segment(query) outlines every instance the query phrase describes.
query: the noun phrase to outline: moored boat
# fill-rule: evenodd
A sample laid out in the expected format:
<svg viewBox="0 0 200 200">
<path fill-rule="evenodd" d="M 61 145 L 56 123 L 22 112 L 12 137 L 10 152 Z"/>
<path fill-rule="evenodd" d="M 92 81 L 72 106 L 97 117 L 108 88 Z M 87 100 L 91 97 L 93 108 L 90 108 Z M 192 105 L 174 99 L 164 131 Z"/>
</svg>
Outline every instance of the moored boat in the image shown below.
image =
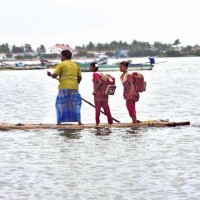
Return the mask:
<svg viewBox="0 0 200 200">
<path fill-rule="evenodd" d="M 117 71 L 119 70 L 119 66 L 116 64 L 108 65 L 110 64 L 105 64 L 103 65 L 98 65 L 98 71 Z M 78 63 L 80 67 L 82 72 L 89 72 L 90 70 L 90 63 L 82 63 L 76 62 Z"/>
<path fill-rule="evenodd" d="M 149 58 L 150 61 L 149 62 L 141 63 L 132 63 L 131 64 L 132 60 L 128 60 L 129 62 L 129 70 L 131 71 L 148 70 L 152 70 L 154 66 L 155 62 L 155 59 L 153 58 Z M 98 71 L 118 71 L 119 69 L 119 63 L 109 64 L 99 64 L 98 62 Z M 80 66 L 82 71 L 87 72 L 89 71 L 90 63 L 88 62 L 83 63 L 79 62 L 78 63 Z"/>
<path fill-rule="evenodd" d="M 40 66 L 28 66 L 24 67 L 12 67 L 9 69 L 16 70 L 33 70 L 46 69 L 44 67 Z"/>
<path fill-rule="evenodd" d="M 155 65 L 147 64 L 129 64 L 129 70 L 132 71 L 147 70 L 152 70 L 154 66 Z M 118 71 L 119 69 L 119 64 L 107 64 L 103 65 L 98 65 L 98 71 Z M 82 71 L 85 72 L 89 72 L 90 63 L 78 63 L 80 66 Z"/>
<path fill-rule="evenodd" d="M 59 62 L 50 61 L 45 59 L 40 59 L 41 63 L 42 66 L 48 69 L 50 68 L 54 68 L 58 65 L 56 64 L 59 64 Z"/>
<path fill-rule="evenodd" d="M 155 65 L 147 63 L 145 64 L 140 63 L 136 64 L 130 63 L 129 66 L 129 70 L 137 70 L 135 71 L 140 70 L 152 70 L 154 66 Z"/>
<path fill-rule="evenodd" d="M 100 65 L 104 65 L 108 63 L 108 58 L 106 57 L 99 57 L 99 59 L 95 59 L 94 62 L 96 62 Z"/>
</svg>

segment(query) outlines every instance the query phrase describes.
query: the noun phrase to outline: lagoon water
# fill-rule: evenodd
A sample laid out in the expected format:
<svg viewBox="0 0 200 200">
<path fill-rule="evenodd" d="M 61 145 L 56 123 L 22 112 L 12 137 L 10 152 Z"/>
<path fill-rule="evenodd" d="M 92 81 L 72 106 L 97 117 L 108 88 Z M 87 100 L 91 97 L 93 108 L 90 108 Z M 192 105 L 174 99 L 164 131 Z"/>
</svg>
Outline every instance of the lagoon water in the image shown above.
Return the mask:
<svg viewBox="0 0 200 200">
<path fill-rule="evenodd" d="M 143 200 L 149 199 L 178 200 L 195 200 L 200 199 L 200 103 L 200 57 L 193 58 L 157 58 L 156 62 L 168 61 L 156 65 L 152 71 L 142 71 L 147 83 L 147 91 L 141 94 L 137 107 L 138 119 L 142 121 L 152 119 L 168 119 L 172 121 L 190 121 L 191 125 L 187 126 L 158 128 L 154 127 L 144 128 L 125 128 L 121 129 L 107 128 L 98 130 L 94 129 L 74 130 L 37 130 L 23 131 L 19 130 L 5 131 L 0 131 L 0 199 L 16 199 L 25 200 L 30 199 L 45 200 L 62 199 L 91 200 L 95 199 L 118 200 L 128 200 L 132 199 Z M 48 77 L 45 70 L 35 70 L 31 71 L 0 71 L 0 122 L 11 123 L 56 123 L 55 108 L 55 98 L 57 94 L 57 81 Z M 116 77 L 117 87 L 116 94 L 110 97 L 110 105 L 113 116 L 121 122 L 127 122 L 131 121 L 128 115 L 122 95 L 122 86 L 119 80 L 120 72 L 109 72 Z M 80 85 L 80 92 L 83 98 L 93 103 L 91 73 L 82 73 L 83 79 Z M 82 107 L 82 123 L 94 123 L 94 108 L 83 102 Z M 105 116 L 101 115 L 101 122 L 106 122 Z M 133 59 L 135 63 L 147 60 Z"/>
</svg>

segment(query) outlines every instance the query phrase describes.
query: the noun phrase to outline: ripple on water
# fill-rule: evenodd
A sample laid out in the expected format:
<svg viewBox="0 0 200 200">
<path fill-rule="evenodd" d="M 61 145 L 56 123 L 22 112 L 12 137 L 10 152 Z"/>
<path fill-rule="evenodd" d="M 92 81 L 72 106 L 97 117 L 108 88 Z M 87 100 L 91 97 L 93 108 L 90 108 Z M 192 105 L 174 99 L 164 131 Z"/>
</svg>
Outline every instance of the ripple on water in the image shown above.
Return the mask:
<svg viewBox="0 0 200 200">
<path fill-rule="evenodd" d="M 141 94 L 140 100 L 137 104 L 138 119 L 142 120 L 153 119 L 169 119 L 173 121 L 191 121 L 192 126 L 159 128 L 152 127 L 146 128 L 138 128 L 66 130 L 5 131 L 0 133 L 0 164 L 0 177 L 1 199 L 103 199 L 185 199 L 199 199 L 200 171 L 199 172 L 200 161 L 199 157 L 200 153 L 199 143 L 200 139 L 200 113 L 199 107 L 200 97 L 199 58 L 184 59 L 180 58 L 169 58 L 168 62 L 161 66 L 157 65 L 153 71 L 143 71 L 147 84 L 147 91 Z M 57 83 L 46 76 L 46 71 L 1 72 L 0 77 L 1 92 L 0 105 L 0 121 L 10 123 L 55 123 L 55 97 L 57 93 Z M 121 73 L 113 71 L 112 75 L 116 76 L 117 91 L 115 95 L 109 98 L 113 116 L 122 122 L 130 122 L 124 100 L 122 102 L 122 86 L 117 78 Z M 80 86 L 80 92 L 88 101 L 93 102 L 91 84 L 91 74 L 83 72 L 83 81 Z M 94 109 L 87 104 L 83 103 L 82 108 L 82 123 L 94 123 Z M 101 122 L 107 122 L 105 116 L 101 115 Z M 88 85 L 87 91 L 84 86 Z"/>
</svg>

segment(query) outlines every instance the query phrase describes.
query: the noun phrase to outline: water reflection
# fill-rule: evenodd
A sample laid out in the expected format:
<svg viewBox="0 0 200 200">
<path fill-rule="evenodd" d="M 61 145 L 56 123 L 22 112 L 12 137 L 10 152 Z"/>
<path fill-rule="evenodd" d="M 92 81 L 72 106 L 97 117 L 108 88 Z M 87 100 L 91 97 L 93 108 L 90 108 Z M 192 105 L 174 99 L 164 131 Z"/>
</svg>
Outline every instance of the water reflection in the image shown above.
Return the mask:
<svg viewBox="0 0 200 200">
<path fill-rule="evenodd" d="M 142 128 L 135 127 L 131 127 L 131 128 L 126 129 L 126 133 L 129 134 L 134 135 L 132 136 L 137 136 L 142 130 L 143 132 Z"/>
<path fill-rule="evenodd" d="M 111 134 L 112 132 L 110 128 L 96 128 L 95 127 L 96 131 L 95 135 L 100 136 L 107 136 Z"/>
<path fill-rule="evenodd" d="M 58 130 L 58 131 L 60 135 L 61 136 L 65 137 L 69 139 L 80 139 L 82 137 L 81 134 L 80 130 L 72 129 L 61 129 L 63 130 Z"/>
<path fill-rule="evenodd" d="M 192 126 L 169 127 L 123 128 L 95 128 L 79 130 L 68 129 L 59 131 L 55 129 L 33 130 L 18 130 L 1 132 L 0 137 L 1 142 L 0 155 L 0 169 L 1 177 L 0 181 L 1 193 L 1 199 L 43 199 L 57 199 L 88 199 L 132 199 L 181 199 L 185 200 L 192 199 L 199 199 L 200 195 L 199 187 L 200 183 L 200 175 L 199 171 L 200 161 L 199 157 L 200 153 L 199 143 L 200 139 L 200 117 L 199 113 L 200 91 L 199 70 L 200 58 L 168 58 L 169 62 L 163 65 L 158 65 L 151 71 L 143 71 L 148 87 L 146 92 L 142 94 L 137 106 L 139 120 L 156 119 L 170 119 L 170 121 L 191 121 Z M 57 83 L 48 78 L 45 71 L 1 71 L 0 75 L 1 95 L 0 121 L 15 124 L 20 123 L 55 123 L 56 116 L 54 104 L 57 93 Z M 122 88 L 119 78 L 121 72 L 111 72 L 116 78 L 117 90 L 115 95 L 109 100 L 113 114 L 122 122 L 129 122 L 130 119 L 122 102 Z M 91 73 L 83 73 L 83 81 L 80 85 L 80 93 L 90 101 L 92 101 Z M 94 110 L 88 108 L 88 104 L 82 104 L 82 111 L 83 122 L 94 123 Z M 44 101 L 40 101 L 44 95 L 49 97 Z M 108 120 L 102 116 L 102 122 Z"/>
<path fill-rule="evenodd" d="M 67 138 L 72 139 L 80 139 L 82 137 L 81 130 L 77 129 L 62 129 L 58 130 L 58 131 L 61 137 L 62 136 L 67 137 Z M 112 133 L 113 133 L 112 129 L 108 128 L 93 128 L 95 129 L 90 129 L 89 131 L 92 135 L 94 133 L 95 135 L 100 136 L 107 136 L 111 134 Z M 87 129 L 86 128 L 84 132 L 83 130 L 83 134 L 85 131 L 85 135 L 88 131 Z"/>
<path fill-rule="evenodd" d="M 132 144 L 131 149 L 133 148 L 138 151 L 138 150 L 143 149 L 148 147 L 148 138 L 150 137 L 149 133 L 152 132 L 149 130 L 154 128 L 140 127 L 136 127 L 134 128 L 126 128 L 124 131 L 124 133 L 121 137 L 123 141 L 127 142 L 131 142 Z"/>
</svg>

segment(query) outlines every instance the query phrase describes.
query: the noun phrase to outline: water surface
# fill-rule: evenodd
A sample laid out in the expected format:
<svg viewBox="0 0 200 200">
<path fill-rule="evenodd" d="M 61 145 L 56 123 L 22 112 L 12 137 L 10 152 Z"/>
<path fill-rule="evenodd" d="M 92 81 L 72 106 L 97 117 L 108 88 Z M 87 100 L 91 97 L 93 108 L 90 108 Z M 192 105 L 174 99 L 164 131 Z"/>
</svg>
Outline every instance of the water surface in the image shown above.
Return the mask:
<svg viewBox="0 0 200 200">
<path fill-rule="evenodd" d="M 125 199 L 178 199 L 200 199 L 199 189 L 200 181 L 200 110 L 199 106 L 200 98 L 200 58 L 177 58 L 157 59 L 157 62 L 168 60 L 164 63 L 155 65 L 154 70 L 142 72 L 147 82 L 147 91 L 141 94 L 137 107 L 138 120 L 161 119 L 168 119 L 172 121 L 191 121 L 191 126 L 159 128 L 152 127 L 146 128 L 132 128 L 114 129 L 116 128 L 73 130 L 39 130 L 23 131 L 17 130 L 0 132 L 0 199 L 47 199 Z M 57 94 L 57 81 L 46 76 L 46 70 L 35 70 L 31 71 L 0 71 L 0 121 L 8 123 L 55 123 L 55 98 Z M 116 79 L 117 89 L 115 95 L 110 97 L 110 105 L 113 116 L 121 122 L 127 122 L 131 121 L 128 115 L 122 95 L 122 86 L 119 80 L 120 72 L 110 72 Z M 93 103 L 91 73 L 82 73 L 83 80 L 80 86 L 80 92 L 83 98 Z M 83 101 L 82 110 L 82 123 L 94 123 L 94 109 Z M 106 122 L 105 116 L 101 115 L 101 122 Z"/>
</svg>

